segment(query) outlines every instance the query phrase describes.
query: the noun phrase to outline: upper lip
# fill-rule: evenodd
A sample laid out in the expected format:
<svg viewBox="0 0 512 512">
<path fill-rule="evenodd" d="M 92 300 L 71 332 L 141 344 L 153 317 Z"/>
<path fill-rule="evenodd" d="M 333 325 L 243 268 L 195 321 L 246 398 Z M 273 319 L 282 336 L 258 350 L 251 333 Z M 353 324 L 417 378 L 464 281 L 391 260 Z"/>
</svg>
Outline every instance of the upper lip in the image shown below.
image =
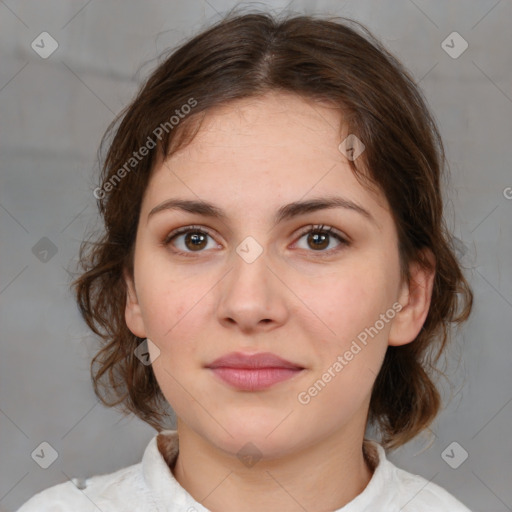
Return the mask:
<svg viewBox="0 0 512 512">
<path fill-rule="evenodd" d="M 215 368 L 224 367 L 246 369 L 269 368 L 280 368 L 303 369 L 302 366 L 286 360 L 272 353 L 267 352 L 261 353 L 249 354 L 238 352 L 233 352 L 218 358 L 211 363 L 207 365 L 207 368 Z"/>
</svg>

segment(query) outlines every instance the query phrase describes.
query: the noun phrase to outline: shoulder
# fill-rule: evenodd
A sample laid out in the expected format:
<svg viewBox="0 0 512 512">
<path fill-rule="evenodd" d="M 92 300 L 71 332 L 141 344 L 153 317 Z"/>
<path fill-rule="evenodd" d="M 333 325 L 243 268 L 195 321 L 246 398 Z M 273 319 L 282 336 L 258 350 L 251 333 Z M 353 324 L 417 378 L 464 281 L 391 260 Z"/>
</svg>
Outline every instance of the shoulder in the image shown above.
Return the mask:
<svg viewBox="0 0 512 512">
<path fill-rule="evenodd" d="M 377 503 L 387 510 L 395 512 L 472 512 L 465 505 L 443 488 L 422 476 L 411 473 L 398 467 L 388 459 L 384 449 L 378 442 L 372 441 L 367 445 L 370 464 L 374 466 L 374 475 L 366 490 L 367 494 L 366 501 L 361 500 L 362 510 L 372 510 Z"/>
<path fill-rule="evenodd" d="M 442 487 L 428 480 L 421 476 L 410 473 L 394 466 L 395 477 L 397 481 L 397 499 L 401 512 L 471 512 L 467 507 Z"/>
<path fill-rule="evenodd" d="M 76 512 L 97 512 L 99 508 L 104 512 L 124 509 L 119 507 L 127 504 L 134 505 L 139 505 L 139 500 L 144 501 L 145 488 L 140 463 L 119 470 L 109 474 L 99 475 L 86 479 L 73 479 L 46 489 L 36 494 L 21 506 L 17 512 L 68 512 L 72 510 Z M 143 511 L 142 506 L 136 509 Z"/>
</svg>

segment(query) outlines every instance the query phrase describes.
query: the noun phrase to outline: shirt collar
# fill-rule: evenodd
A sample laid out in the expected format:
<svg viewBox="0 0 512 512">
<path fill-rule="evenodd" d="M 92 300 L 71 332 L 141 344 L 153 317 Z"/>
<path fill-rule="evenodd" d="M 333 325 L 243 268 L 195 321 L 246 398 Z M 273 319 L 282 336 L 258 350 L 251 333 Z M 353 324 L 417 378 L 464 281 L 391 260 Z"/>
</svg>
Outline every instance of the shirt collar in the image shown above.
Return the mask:
<svg viewBox="0 0 512 512">
<path fill-rule="evenodd" d="M 142 468 L 143 476 L 147 486 L 151 493 L 152 497 L 156 502 L 162 511 L 171 512 L 190 510 L 196 510 L 199 512 L 210 512 L 194 499 L 179 483 L 175 478 L 168 464 L 174 464 L 178 453 L 178 433 L 174 430 L 164 430 L 154 437 L 148 445 L 144 453 L 142 461 Z"/>
</svg>

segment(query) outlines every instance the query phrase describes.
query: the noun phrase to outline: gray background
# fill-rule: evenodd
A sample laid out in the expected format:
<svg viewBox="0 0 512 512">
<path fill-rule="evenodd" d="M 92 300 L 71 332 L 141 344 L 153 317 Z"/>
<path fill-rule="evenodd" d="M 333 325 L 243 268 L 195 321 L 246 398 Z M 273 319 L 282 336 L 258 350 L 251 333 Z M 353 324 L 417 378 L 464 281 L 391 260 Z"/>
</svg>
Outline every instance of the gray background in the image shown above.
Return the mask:
<svg viewBox="0 0 512 512">
<path fill-rule="evenodd" d="M 85 230 L 97 225 L 94 196 L 96 155 L 99 140 L 110 121 L 131 99 L 142 79 L 154 68 L 156 55 L 216 20 L 237 2 L 224 0 L 154 1 L 24 1 L 0 0 L 1 67 L 0 71 L 1 165 L 0 213 L 2 254 L 0 280 L 1 320 L 0 399 L 0 511 L 13 511 L 36 492 L 72 477 L 106 473 L 138 462 L 154 431 L 137 419 L 126 418 L 98 404 L 90 386 L 88 368 L 96 342 L 82 322 L 67 286 Z M 433 425 L 433 444 L 426 450 L 428 439 L 417 439 L 389 456 L 393 462 L 446 488 L 475 511 L 503 512 L 512 510 L 512 452 L 510 438 L 512 411 L 512 353 L 511 347 L 512 310 L 511 237 L 512 188 L 512 6 L 510 1 L 308 1 L 295 0 L 288 7 L 296 13 L 328 13 L 352 17 L 366 24 L 406 65 L 420 84 L 436 116 L 447 147 L 452 179 L 446 197 L 448 222 L 458 240 L 459 251 L 477 298 L 471 320 L 455 336 L 447 365 L 452 387 L 442 384 L 448 405 Z M 58 458 L 46 471 L 37 466 L 30 454 L 45 440 L 58 451 Z M 42 59 L 30 46 L 42 31 L 48 31 L 60 46 L 48 59 Z M 447 54 L 440 44 L 455 30 L 470 44 L 458 59 Z M 455 470 L 440 455 L 451 442 L 457 442 L 452 458 L 458 459 L 465 449 L 470 457 Z M 264 4 L 279 12 L 289 3 L 277 1 Z M 50 243 L 42 237 L 48 238 L 58 251 L 52 256 Z"/>
</svg>

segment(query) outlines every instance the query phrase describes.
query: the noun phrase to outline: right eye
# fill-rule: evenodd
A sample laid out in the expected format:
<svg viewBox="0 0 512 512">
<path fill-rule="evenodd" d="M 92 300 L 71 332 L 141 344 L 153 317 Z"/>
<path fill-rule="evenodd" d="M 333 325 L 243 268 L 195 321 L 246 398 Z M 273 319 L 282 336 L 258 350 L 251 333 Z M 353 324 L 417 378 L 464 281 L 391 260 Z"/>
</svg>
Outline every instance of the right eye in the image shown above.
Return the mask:
<svg viewBox="0 0 512 512">
<path fill-rule="evenodd" d="M 165 246 L 171 245 L 178 248 L 176 249 L 172 249 L 175 253 L 190 257 L 195 252 L 204 252 L 203 249 L 208 248 L 208 236 L 213 241 L 212 246 L 219 246 L 214 242 L 212 236 L 203 228 L 199 226 L 186 226 L 177 229 L 168 234 L 163 242 Z"/>
</svg>

